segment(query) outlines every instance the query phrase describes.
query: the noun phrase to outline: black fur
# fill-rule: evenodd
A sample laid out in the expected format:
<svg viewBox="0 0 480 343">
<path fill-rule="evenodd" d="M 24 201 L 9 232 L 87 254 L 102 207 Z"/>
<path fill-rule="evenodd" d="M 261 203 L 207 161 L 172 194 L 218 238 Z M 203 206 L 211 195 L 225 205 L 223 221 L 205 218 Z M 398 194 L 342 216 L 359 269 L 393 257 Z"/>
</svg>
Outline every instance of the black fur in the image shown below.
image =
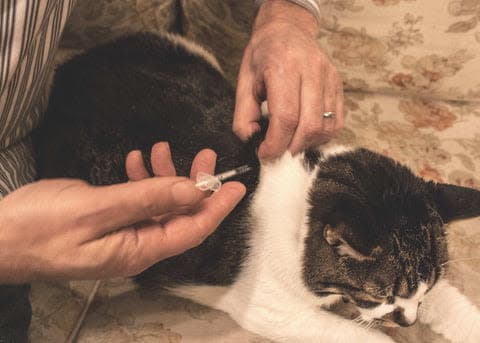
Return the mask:
<svg viewBox="0 0 480 343">
<path fill-rule="evenodd" d="M 217 172 L 225 171 L 247 163 L 255 167 L 254 171 L 237 178 L 247 185 L 248 193 L 240 205 L 228 216 L 219 229 L 200 246 L 181 255 L 166 260 L 143 273 L 138 279 L 142 283 L 155 278 L 155 285 L 166 285 L 172 282 L 191 282 L 211 284 L 228 284 L 233 281 L 247 252 L 247 226 L 243 221 L 249 196 L 255 189 L 258 172 L 258 163 L 255 152 L 258 136 L 249 144 L 244 144 L 231 132 L 232 116 L 234 109 L 234 90 L 221 74 L 207 62 L 168 40 L 152 34 L 137 34 L 95 48 L 69 61 L 58 69 L 54 82 L 45 119 L 35 134 L 36 159 L 40 178 L 70 177 L 83 179 L 95 184 L 111 184 L 127 181 L 124 163 L 126 154 L 133 149 L 141 149 L 148 166 L 151 145 L 159 141 L 169 141 L 178 175 L 188 175 L 194 155 L 203 148 L 210 148 L 218 153 Z"/>
</svg>

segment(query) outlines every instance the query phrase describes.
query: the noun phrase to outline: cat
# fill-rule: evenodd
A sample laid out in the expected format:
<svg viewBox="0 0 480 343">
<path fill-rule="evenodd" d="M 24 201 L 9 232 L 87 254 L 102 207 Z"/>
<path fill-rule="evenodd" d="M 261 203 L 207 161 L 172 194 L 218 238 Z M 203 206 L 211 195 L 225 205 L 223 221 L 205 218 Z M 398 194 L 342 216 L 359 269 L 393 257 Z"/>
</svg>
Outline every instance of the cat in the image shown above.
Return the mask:
<svg viewBox="0 0 480 343">
<path fill-rule="evenodd" d="M 293 156 L 288 152 L 275 161 L 260 165 L 255 154 L 261 135 L 244 144 L 231 131 L 235 95 L 214 58 L 201 48 L 178 36 L 137 33 L 93 48 L 73 58 L 58 68 L 54 80 L 45 119 L 35 133 L 34 146 L 39 175 L 43 178 L 66 177 L 81 178 L 93 184 L 109 184 L 127 181 L 124 163 L 127 152 L 141 149 L 148 165 L 149 148 L 157 141 L 169 141 L 178 175 L 188 175 L 189 163 L 201 148 L 210 147 L 218 153 L 217 170 L 224 171 L 246 164 L 253 166 L 253 171 L 237 178 L 247 186 L 247 195 L 216 231 L 199 246 L 179 255 L 160 262 L 135 278 L 141 286 L 168 290 L 174 294 L 226 312 L 243 328 L 279 342 L 394 342 L 384 333 L 360 325 L 358 321 L 388 326 L 406 326 L 414 324 L 417 318 L 453 342 L 480 342 L 480 311 L 444 278 L 448 257 L 445 225 L 453 220 L 480 216 L 480 191 L 452 185 L 426 182 L 392 159 L 362 148 L 333 146 L 315 149 Z M 352 302 L 359 314 L 357 322 L 338 316 L 327 308 L 342 300 Z"/>
</svg>

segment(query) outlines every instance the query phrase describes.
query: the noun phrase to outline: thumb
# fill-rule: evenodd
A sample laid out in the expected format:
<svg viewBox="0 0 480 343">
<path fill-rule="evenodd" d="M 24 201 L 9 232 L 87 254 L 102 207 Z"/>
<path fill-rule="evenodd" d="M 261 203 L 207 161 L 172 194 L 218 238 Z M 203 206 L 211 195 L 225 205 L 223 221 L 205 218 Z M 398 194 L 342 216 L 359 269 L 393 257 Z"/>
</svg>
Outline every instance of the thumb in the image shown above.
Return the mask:
<svg viewBox="0 0 480 343">
<path fill-rule="evenodd" d="M 91 224 L 103 234 L 113 229 L 149 219 L 153 217 L 195 206 L 203 199 L 205 198 L 206 194 L 195 187 L 195 183 L 191 180 L 183 177 L 154 177 L 138 181 L 114 185 L 95 187 L 92 192 L 92 198 L 95 202 L 96 211 L 89 219 Z"/>
</svg>

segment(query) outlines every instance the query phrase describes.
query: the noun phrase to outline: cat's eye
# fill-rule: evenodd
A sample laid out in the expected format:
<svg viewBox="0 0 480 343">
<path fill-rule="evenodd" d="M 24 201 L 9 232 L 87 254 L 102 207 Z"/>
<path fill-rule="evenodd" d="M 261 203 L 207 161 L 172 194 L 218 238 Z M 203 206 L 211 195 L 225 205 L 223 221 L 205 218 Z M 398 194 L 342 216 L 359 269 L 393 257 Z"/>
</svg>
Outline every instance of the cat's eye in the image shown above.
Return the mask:
<svg viewBox="0 0 480 343">
<path fill-rule="evenodd" d="M 332 295 L 338 295 L 340 294 L 335 292 L 329 291 L 318 291 L 315 293 L 319 296 L 324 297 Z"/>
<path fill-rule="evenodd" d="M 380 305 L 380 303 L 369 301 L 362 300 L 356 299 L 354 299 L 355 304 L 360 307 L 363 308 L 370 308 L 375 307 L 379 305 Z"/>
</svg>

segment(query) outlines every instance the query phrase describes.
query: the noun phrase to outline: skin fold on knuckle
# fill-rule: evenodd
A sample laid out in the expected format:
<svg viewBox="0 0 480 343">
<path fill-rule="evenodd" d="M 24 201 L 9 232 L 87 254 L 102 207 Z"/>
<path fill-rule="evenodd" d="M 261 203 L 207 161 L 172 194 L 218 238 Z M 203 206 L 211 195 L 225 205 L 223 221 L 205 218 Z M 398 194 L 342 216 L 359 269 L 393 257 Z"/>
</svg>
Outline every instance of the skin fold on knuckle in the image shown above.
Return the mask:
<svg viewBox="0 0 480 343">
<path fill-rule="evenodd" d="M 293 110 L 291 108 L 290 110 L 285 108 L 286 109 L 281 109 L 276 112 L 276 120 L 278 121 L 279 125 L 282 129 L 283 130 L 281 131 L 292 132 L 297 128 L 298 124 L 298 118 L 295 114 Z"/>
<path fill-rule="evenodd" d="M 308 141 L 309 142 L 315 141 L 316 136 L 322 135 L 323 131 L 321 123 L 312 122 L 308 124 L 303 128 L 303 132 L 305 145 L 308 145 Z"/>
<path fill-rule="evenodd" d="M 309 69 L 312 70 L 312 69 L 319 73 L 323 75 L 325 70 L 326 70 L 328 65 L 328 61 L 324 55 L 319 53 L 315 53 L 308 59 L 307 64 L 309 65 Z"/>
<path fill-rule="evenodd" d="M 331 88 L 325 90 L 324 99 L 324 111 L 332 111 L 336 112 L 337 103 L 336 100 L 335 92 Z M 336 117 L 340 114 L 336 113 Z M 319 113 L 320 116 L 323 113 Z"/>
<path fill-rule="evenodd" d="M 294 74 L 294 71 L 298 69 L 302 61 L 302 57 L 297 51 L 292 51 L 292 47 L 278 46 L 278 51 L 273 51 L 271 50 L 267 53 L 263 52 L 259 52 L 256 57 L 257 63 L 257 72 L 267 81 L 275 78 L 278 79 L 287 80 L 291 79 Z M 257 80 L 262 78 L 257 77 Z"/>
<path fill-rule="evenodd" d="M 140 214 L 145 220 L 155 215 L 159 215 L 159 193 L 151 188 L 142 187 L 144 188 L 137 190 L 137 196 Z M 164 190 L 168 192 L 168 189 Z"/>
<path fill-rule="evenodd" d="M 335 132 L 336 123 L 336 119 L 334 120 L 328 119 L 324 119 L 324 122 L 322 126 L 322 133 L 323 135 L 329 137 L 327 138 L 332 138 Z"/>
<path fill-rule="evenodd" d="M 125 277 L 136 275 L 148 267 L 148 263 L 146 262 L 149 252 L 146 247 L 141 245 L 137 230 L 139 227 L 136 226 L 124 229 L 115 233 L 117 236 L 114 243 L 111 246 L 111 251 L 116 252 L 107 263 L 112 266 L 116 266 L 113 268 L 118 271 L 115 273 Z"/>
</svg>

